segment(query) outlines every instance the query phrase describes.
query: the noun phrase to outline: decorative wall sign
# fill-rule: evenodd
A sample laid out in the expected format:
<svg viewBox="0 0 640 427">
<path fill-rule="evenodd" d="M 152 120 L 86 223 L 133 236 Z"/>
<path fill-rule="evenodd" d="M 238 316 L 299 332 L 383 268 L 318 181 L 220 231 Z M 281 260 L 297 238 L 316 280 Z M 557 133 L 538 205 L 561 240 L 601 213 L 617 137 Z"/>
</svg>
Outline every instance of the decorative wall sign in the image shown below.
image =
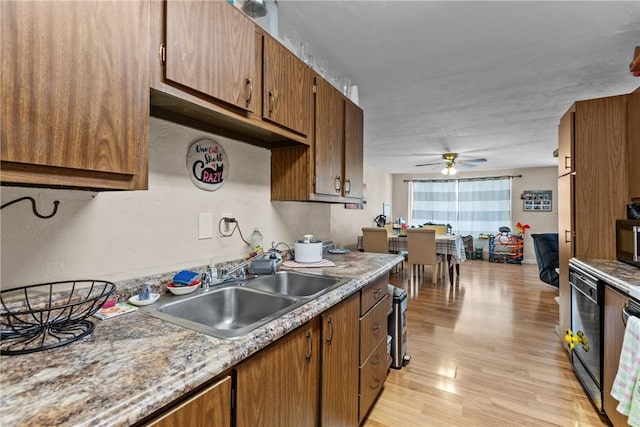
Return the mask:
<svg viewBox="0 0 640 427">
<path fill-rule="evenodd" d="M 228 174 L 228 165 L 226 155 L 221 145 L 215 141 L 208 139 L 200 139 L 191 144 L 188 150 L 186 164 L 191 180 L 198 188 L 209 191 L 217 191 L 224 183 Z"/>
<path fill-rule="evenodd" d="M 552 212 L 552 190 L 534 190 L 532 191 L 524 191 L 521 196 L 521 198 L 523 201 L 523 211 L 544 212 Z"/>
</svg>

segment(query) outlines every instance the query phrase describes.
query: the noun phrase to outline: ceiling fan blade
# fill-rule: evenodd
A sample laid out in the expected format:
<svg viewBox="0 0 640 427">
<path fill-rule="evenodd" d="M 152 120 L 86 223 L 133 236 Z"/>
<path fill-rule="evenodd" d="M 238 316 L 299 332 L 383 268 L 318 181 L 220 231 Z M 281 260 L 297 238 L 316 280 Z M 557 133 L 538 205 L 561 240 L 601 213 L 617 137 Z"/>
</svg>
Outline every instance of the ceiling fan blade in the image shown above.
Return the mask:
<svg viewBox="0 0 640 427">
<path fill-rule="evenodd" d="M 460 163 L 456 163 L 455 167 L 457 167 L 461 169 L 468 169 L 475 168 L 476 166 L 476 165 L 472 163 L 458 162 Z"/>
<path fill-rule="evenodd" d="M 442 161 L 436 162 L 420 164 L 414 165 L 417 167 L 430 166 L 443 165 L 443 162 Z"/>
<path fill-rule="evenodd" d="M 485 162 L 488 160 L 484 158 L 476 158 L 474 159 L 463 159 L 459 162 L 464 163 L 470 163 L 468 162 L 475 163 Z"/>
</svg>

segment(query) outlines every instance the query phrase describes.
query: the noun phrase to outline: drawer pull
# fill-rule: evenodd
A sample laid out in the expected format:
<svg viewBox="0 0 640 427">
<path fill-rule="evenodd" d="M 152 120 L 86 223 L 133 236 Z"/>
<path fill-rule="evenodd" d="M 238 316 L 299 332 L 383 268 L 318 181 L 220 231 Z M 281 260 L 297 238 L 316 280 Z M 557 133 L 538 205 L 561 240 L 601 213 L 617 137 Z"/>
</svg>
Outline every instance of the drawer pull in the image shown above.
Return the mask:
<svg viewBox="0 0 640 427">
<path fill-rule="evenodd" d="M 382 326 L 380 322 L 377 322 L 373 325 L 372 330 L 374 333 L 378 331 L 381 327 Z"/>
<path fill-rule="evenodd" d="M 373 359 L 372 364 L 374 366 L 376 366 L 381 362 L 382 358 L 380 355 L 381 354 L 377 354 L 375 358 Z"/>
<path fill-rule="evenodd" d="M 381 382 L 382 381 L 378 378 L 376 378 L 375 380 L 374 378 L 374 383 L 369 387 L 372 389 L 376 389 L 380 386 Z"/>
</svg>

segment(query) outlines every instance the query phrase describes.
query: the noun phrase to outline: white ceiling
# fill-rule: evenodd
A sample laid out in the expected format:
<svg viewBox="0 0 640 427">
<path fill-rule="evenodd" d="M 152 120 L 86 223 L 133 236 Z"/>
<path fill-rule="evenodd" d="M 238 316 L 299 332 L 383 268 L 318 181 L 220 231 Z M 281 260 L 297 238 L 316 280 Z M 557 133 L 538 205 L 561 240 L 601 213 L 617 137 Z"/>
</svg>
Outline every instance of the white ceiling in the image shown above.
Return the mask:
<svg viewBox="0 0 640 427">
<path fill-rule="evenodd" d="M 365 111 L 365 163 L 390 173 L 438 172 L 440 168 L 416 168 L 416 164 L 437 161 L 444 152 L 459 152 L 461 158 L 487 158 L 474 170 L 493 170 L 557 165 L 552 153 L 557 146 L 557 127 L 560 117 L 574 101 L 631 92 L 640 85 L 640 78 L 633 77 L 628 68 L 635 46 L 640 45 L 640 2 L 554 2 L 499 1 L 495 2 L 425 1 L 309 1 L 278 0 L 278 21 L 280 38 L 289 30 L 297 30 L 303 40 L 312 44 L 317 57 L 326 59 L 339 76 L 348 76 L 359 88 L 360 105 Z"/>
</svg>

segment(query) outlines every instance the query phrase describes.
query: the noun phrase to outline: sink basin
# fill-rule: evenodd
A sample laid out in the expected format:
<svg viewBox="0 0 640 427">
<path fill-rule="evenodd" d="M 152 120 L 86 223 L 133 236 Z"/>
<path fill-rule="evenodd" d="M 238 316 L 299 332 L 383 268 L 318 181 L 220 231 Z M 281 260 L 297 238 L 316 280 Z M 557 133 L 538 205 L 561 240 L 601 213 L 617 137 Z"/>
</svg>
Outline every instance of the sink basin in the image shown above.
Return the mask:
<svg viewBox="0 0 640 427">
<path fill-rule="evenodd" d="M 247 281 L 242 286 L 246 288 L 257 289 L 278 294 L 297 297 L 312 298 L 330 290 L 344 283 L 345 279 L 301 273 L 290 271 L 282 271 L 273 275 L 263 276 Z"/>
<path fill-rule="evenodd" d="M 177 299 L 171 296 L 165 296 L 156 304 L 142 308 L 145 313 L 181 326 L 220 338 L 234 338 L 242 335 L 281 316 L 301 303 L 298 299 L 290 296 L 274 294 L 234 285 L 209 290 L 205 292 L 198 290 L 196 294 Z"/>
</svg>

